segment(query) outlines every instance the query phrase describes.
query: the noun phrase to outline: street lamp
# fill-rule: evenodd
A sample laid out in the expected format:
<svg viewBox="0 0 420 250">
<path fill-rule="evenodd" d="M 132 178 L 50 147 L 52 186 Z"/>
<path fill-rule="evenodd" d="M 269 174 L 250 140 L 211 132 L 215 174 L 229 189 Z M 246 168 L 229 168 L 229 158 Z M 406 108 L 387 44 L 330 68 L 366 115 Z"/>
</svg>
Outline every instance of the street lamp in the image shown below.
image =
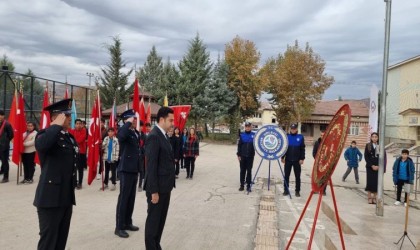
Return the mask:
<svg viewBox="0 0 420 250">
<path fill-rule="evenodd" d="M 89 78 L 89 86 L 91 86 L 91 78 L 94 77 L 94 73 L 87 72 L 86 74 Z"/>
</svg>

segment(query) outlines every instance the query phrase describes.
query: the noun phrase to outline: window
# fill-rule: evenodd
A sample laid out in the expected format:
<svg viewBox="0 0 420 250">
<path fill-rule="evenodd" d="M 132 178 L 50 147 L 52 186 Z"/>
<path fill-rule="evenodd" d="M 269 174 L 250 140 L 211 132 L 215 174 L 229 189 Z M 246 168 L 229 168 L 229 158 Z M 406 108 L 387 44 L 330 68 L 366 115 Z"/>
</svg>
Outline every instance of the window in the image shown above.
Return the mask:
<svg viewBox="0 0 420 250">
<path fill-rule="evenodd" d="M 320 126 L 320 131 L 326 131 L 328 125 L 322 124 Z"/>
<path fill-rule="evenodd" d="M 273 125 L 275 122 L 276 124 L 276 119 L 274 117 L 272 120 Z"/>
<path fill-rule="evenodd" d="M 347 134 L 352 135 L 359 135 L 359 127 L 360 126 L 356 125 L 351 124 L 349 131 L 349 133 Z"/>
<path fill-rule="evenodd" d="M 301 131 L 302 133 L 306 133 L 308 131 L 308 127 L 307 124 L 302 124 L 301 127 Z"/>
<path fill-rule="evenodd" d="M 262 114 L 260 113 L 255 113 L 254 116 L 254 118 L 261 118 L 262 116 Z"/>
<path fill-rule="evenodd" d="M 420 141 L 420 127 L 417 127 L 417 140 Z"/>
<path fill-rule="evenodd" d="M 418 117 L 409 117 L 409 124 L 418 124 Z"/>
</svg>

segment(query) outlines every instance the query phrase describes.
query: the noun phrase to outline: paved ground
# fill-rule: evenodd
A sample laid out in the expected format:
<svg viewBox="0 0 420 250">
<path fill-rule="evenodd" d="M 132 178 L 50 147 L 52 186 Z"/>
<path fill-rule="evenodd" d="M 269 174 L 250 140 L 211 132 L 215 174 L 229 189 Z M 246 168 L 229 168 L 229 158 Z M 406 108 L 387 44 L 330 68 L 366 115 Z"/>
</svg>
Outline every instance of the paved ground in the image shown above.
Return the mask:
<svg viewBox="0 0 420 250">
<path fill-rule="evenodd" d="M 163 249 L 254 249 L 260 237 L 255 238 L 256 234 L 265 230 L 267 216 L 278 216 L 270 218 L 278 221 L 277 234 L 270 231 L 278 239 L 279 249 L 283 249 L 309 194 L 310 172 L 313 161 L 310 155 L 312 148 L 307 148 L 307 160 L 304 165 L 302 194 L 301 198 L 286 199 L 279 194 L 282 190 L 281 183 L 282 177 L 277 163 L 271 163 L 271 191 L 267 192 L 268 163 L 263 161 L 253 192 L 249 194 L 237 191 L 239 179 L 239 169 L 235 154 L 236 146 L 208 144 L 203 143 L 193 180 L 185 179 L 186 172 L 182 171 L 177 183 L 177 187 L 172 193 L 169 214 L 162 241 Z M 82 190 L 76 192 L 77 205 L 74 209 L 67 249 L 144 249 L 144 226 L 146 215 L 146 202 L 144 192 L 137 194 L 134 216 L 134 223 L 140 227 L 140 231 L 130 233 L 129 239 L 120 239 L 113 234 L 115 226 L 115 208 L 119 191 L 99 191 L 100 182 L 96 181 L 90 186 L 85 185 Z M 352 174 L 345 183 L 341 182 L 341 177 L 345 170 L 345 164 L 342 160 L 333 175 L 333 179 L 336 189 L 340 215 L 347 225 L 355 234 L 347 233 L 344 237 L 349 249 L 395 249 L 391 242 L 397 241 L 403 232 L 404 208 L 392 206 L 393 200 L 387 197 L 384 217 L 376 217 L 374 206 L 368 204 L 363 190 L 365 185 L 365 173 L 360 171 L 361 183 L 356 185 Z M 38 239 L 38 222 L 35 208 L 32 204 L 39 173 L 37 168 L 34 185 L 16 185 L 16 167 L 11 166 L 11 182 L 0 185 L 0 249 L 35 249 Z M 324 212 L 320 216 L 316 240 L 313 249 L 325 249 L 325 239 L 329 239 L 340 249 L 336 226 L 328 217 L 328 207 L 332 205 L 329 191 L 324 201 Z M 420 214 L 418 202 L 414 202 L 410 210 L 410 223 L 408 232 L 414 242 L 420 241 Z M 303 227 L 297 237 L 297 242 L 293 249 L 306 249 L 307 233 Z M 394 197 L 391 176 L 388 170 L 385 186 L 387 196 Z M 311 214 L 304 218 L 305 225 L 311 224 Z M 254 167 L 254 174 L 261 160 L 256 156 Z M 264 205 L 267 210 L 276 209 L 278 214 L 260 210 Z M 274 208 L 266 202 L 272 202 L 274 195 L 276 200 Z M 315 199 L 313 199 L 309 210 L 314 211 Z M 388 247 L 383 248 L 382 242 L 386 242 Z M 306 231 L 310 231 L 310 227 L 306 225 Z M 268 247 L 259 249 L 274 249 Z"/>
</svg>

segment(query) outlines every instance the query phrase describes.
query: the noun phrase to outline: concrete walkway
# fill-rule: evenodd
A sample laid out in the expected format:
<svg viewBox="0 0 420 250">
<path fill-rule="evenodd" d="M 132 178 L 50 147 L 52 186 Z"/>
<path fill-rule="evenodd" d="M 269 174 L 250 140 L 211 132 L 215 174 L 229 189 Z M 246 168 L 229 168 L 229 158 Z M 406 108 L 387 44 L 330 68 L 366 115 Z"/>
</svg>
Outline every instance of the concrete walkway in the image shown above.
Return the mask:
<svg viewBox="0 0 420 250">
<path fill-rule="evenodd" d="M 202 143 L 193 181 L 185 179 L 186 172 L 182 170 L 176 187 L 172 193 L 170 209 L 162 240 L 163 249 L 187 250 L 206 249 L 283 249 L 296 223 L 295 214 L 299 215 L 309 193 L 310 174 L 312 167 L 311 147 L 307 147 L 307 159 L 302 176 L 303 185 L 301 199 L 286 199 L 280 195 L 282 179 L 277 163 L 272 163 L 270 171 L 272 187 L 267 191 L 268 162 L 263 162 L 257 177 L 253 192 L 248 195 L 244 192 L 239 192 L 239 165 L 235 156 L 236 145 L 219 145 Z M 140 226 L 140 232 L 130 232 L 129 239 L 121 239 L 113 234 L 115 226 L 115 209 L 119 191 L 98 191 L 101 183 L 96 180 L 90 187 L 86 183 L 82 190 L 76 190 L 76 200 L 77 204 L 74 208 L 67 249 L 144 249 L 144 227 L 147 206 L 144 192 L 137 193 L 136 204 L 134 212 L 134 224 Z M 340 216 L 357 235 L 344 235 L 348 249 L 396 249 L 388 242 L 397 241 L 403 232 L 403 207 L 394 207 L 392 198 L 386 198 L 385 217 L 376 217 L 374 206 L 368 205 L 364 195 L 365 173 L 360 170 L 361 182 L 358 186 L 351 175 L 345 183 L 341 182 L 341 176 L 346 169 L 343 159 L 332 177 L 336 188 Z M 0 185 L 0 249 L 36 249 L 39 229 L 36 209 L 32 204 L 37 181 L 40 173 L 38 167 L 35 173 L 35 183 L 30 185 L 16 185 L 16 167 L 11 165 L 10 182 Z M 420 229 L 413 225 L 420 225 L 420 216 L 418 201 L 410 209 L 410 217 L 409 236 L 416 244 L 420 239 Z M 325 238 L 336 241 L 336 225 L 328 221 L 324 211 L 320 220 L 325 220 L 324 227 L 324 241 L 317 239 L 316 243 L 319 249 L 324 249 Z M 393 196 L 389 170 L 385 177 L 387 196 Z M 297 244 L 293 249 L 306 249 L 306 237 L 299 236 L 302 242 Z M 385 248 L 375 243 L 385 240 L 390 248 Z M 260 157 L 255 157 L 254 174 L 260 162 Z M 329 201 L 330 197 L 329 191 L 324 203 L 332 205 Z M 274 240 L 277 239 L 278 247 L 272 246 Z M 261 237 L 266 234 L 270 234 L 273 238 Z M 310 224 L 310 216 L 304 220 Z M 360 245 L 350 245 L 354 242 L 360 242 Z M 334 243 L 340 250 L 339 241 Z M 277 228 L 271 226 L 277 221 Z M 295 180 L 292 173 L 291 181 Z"/>
</svg>

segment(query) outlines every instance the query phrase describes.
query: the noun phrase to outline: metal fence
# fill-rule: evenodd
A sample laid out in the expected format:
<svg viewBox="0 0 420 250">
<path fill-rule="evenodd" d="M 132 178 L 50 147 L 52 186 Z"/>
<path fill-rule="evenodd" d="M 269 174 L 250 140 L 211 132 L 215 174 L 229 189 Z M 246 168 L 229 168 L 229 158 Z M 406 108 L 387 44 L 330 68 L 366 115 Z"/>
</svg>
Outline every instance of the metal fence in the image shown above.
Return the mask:
<svg viewBox="0 0 420 250">
<path fill-rule="evenodd" d="M 50 104 L 58 101 L 64 99 L 66 91 L 68 92 L 68 97 L 74 99 L 76 105 L 77 117 L 85 120 L 86 122 L 90 115 L 95 93 L 95 89 L 85 86 L 78 86 L 54 80 L 9 71 L 5 69 L 0 69 L 0 109 L 4 110 L 6 118 L 9 116 L 15 90 L 17 84 L 23 91 L 25 106 L 25 110 L 26 120 L 34 122 L 39 125 L 40 117 L 42 109 L 44 93 L 46 87 L 48 90 Z"/>
</svg>

